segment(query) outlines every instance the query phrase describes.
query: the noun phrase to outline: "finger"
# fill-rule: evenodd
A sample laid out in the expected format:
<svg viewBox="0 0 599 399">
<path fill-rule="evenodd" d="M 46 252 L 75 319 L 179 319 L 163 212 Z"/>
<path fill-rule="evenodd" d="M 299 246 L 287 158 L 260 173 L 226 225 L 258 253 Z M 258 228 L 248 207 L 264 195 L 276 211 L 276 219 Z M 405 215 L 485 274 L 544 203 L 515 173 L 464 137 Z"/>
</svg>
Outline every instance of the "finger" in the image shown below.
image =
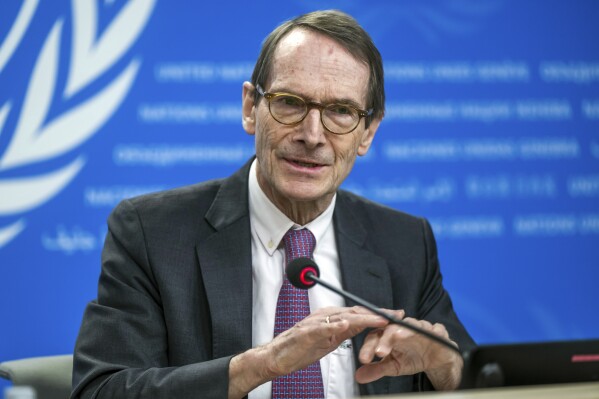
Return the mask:
<svg viewBox="0 0 599 399">
<path fill-rule="evenodd" d="M 431 331 L 433 330 L 433 326 L 429 321 L 425 320 L 419 320 L 418 322 L 418 326 L 422 329 L 429 331 Z"/>
<path fill-rule="evenodd" d="M 381 329 L 377 329 L 372 331 L 367 335 L 361 348 L 359 354 L 359 361 L 363 364 L 367 364 L 372 362 L 375 357 L 375 351 L 379 344 L 380 337 L 384 331 Z"/>
<path fill-rule="evenodd" d="M 287 334 L 293 334 L 287 338 L 291 338 L 294 341 L 301 341 L 310 345 L 315 344 L 322 350 L 329 345 L 337 345 L 341 342 L 356 335 L 367 328 L 378 328 L 388 323 L 383 317 L 376 315 L 361 307 L 328 307 L 319 309 L 314 312 L 291 328 Z"/>
<path fill-rule="evenodd" d="M 403 323 L 409 324 L 422 329 L 431 329 L 433 325 L 429 322 L 425 320 L 416 319 L 411 317 L 407 317 L 403 319 Z"/>
<path fill-rule="evenodd" d="M 323 317 L 323 315 L 318 319 L 313 318 L 308 322 L 304 323 L 304 321 L 298 323 L 298 328 L 310 331 L 314 331 L 318 339 L 327 339 L 328 344 L 335 346 L 347 339 L 353 337 L 367 328 L 376 328 L 384 326 L 387 323 L 385 319 L 376 315 L 359 313 L 346 312 L 339 314 L 327 315 Z"/>
<path fill-rule="evenodd" d="M 380 338 L 379 345 L 375 351 L 376 356 L 380 357 L 384 357 L 390 354 L 393 349 L 398 347 L 398 345 L 404 345 L 408 343 L 406 342 L 419 334 L 408 326 L 394 324 L 396 325 L 391 324 L 386 327 L 384 332 Z M 429 322 L 408 317 L 403 319 L 404 323 L 422 330 L 433 331 L 433 325 Z"/>
<path fill-rule="evenodd" d="M 446 328 L 443 324 L 439 323 L 435 323 L 432 330 L 435 334 L 439 336 L 449 340 L 449 334 Z"/>
<path fill-rule="evenodd" d="M 404 341 L 414 335 L 413 331 L 406 327 L 394 324 L 385 327 L 384 331 L 381 335 L 377 346 L 375 349 L 375 355 L 382 358 L 390 354 L 394 347 L 402 341 Z M 410 324 L 415 325 L 412 321 Z"/>
<path fill-rule="evenodd" d="M 379 362 L 370 364 L 363 365 L 357 370 L 355 374 L 355 378 L 358 383 L 363 384 L 375 381 L 385 376 L 395 376 L 400 375 L 401 370 L 398 364 L 392 361 L 383 360 Z"/>
<path fill-rule="evenodd" d="M 426 320 L 419 320 L 411 318 L 405 318 L 403 321 L 409 324 L 418 328 L 418 329 L 426 331 L 445 339 L 449 339 L 449 334 L 447 330 L 443 324 L 439 323 L 432 324 L 432 323 Z M 413 331 L 413 336 L 414 334 L 417 338 L 424 337 L 416 331 Z M 434 344 L 434 342 L 430 342 L 430 344 Z M 406 339 L 408 336 L 406 333 Z"/>
<path fill-rule="evenodd" d="M 310 314 L 307 319 L 318 319 L 318 320 L 322 319 L 328 315 L 340 314 L 346 312 L 352 308 L 344 307 L 334 307 L 330 306 L 332 307 L 326 307 L 320 308 L 316 310 Z"/>
<path fill-rule="evenodd" d="M 317 322 L 326 321 L 328 316 L 329 321 L 337 321 L 340 319 L 346 319 L 350 320 L 355 319 L 360 320 L 362 316 L 370 316 L 367 320 L 372 320 L 385 319 L 381 316 L 377 315 L 364 307 L 358 306 L 352 307 L 328 307 L 319 309 L 314 312 L 304 320 L 312 322 Z"/>
<path fill-rule="evenodd" d="M 390 316 L 396 319 L 402 320 L 405 316 L 405 311 L 402 309 L 396 310 L 381 308 L 382 311 L 386 313 Z"/>
<path fill-rule="evenodd" d="M 420 320 L 408 317 L 402 320 L 408 326 L 403 326 L 403 337 L 406 338 L 414 336 L 419 334 L 418 330 L 423 330 L 429 332 L 433 332 L 434 327 L 431 323 L 426 320 Z M 410 328 L 412 325 L 414 329 Z"/>
<path fill-rule="evenodd" d="M 374 314 L 366 309 L 359 307 L 348 308 L 346 311 L 336 314 L 332 314 L 329 319 L 331 323 L 337 320 L 346 320 L 350 323 L 350 327 L 354 332 L 356 334 L 366 328 L 376 328 L 384 326 L 389 323 L 384 317 Z"/>
<path fill-rule="evenodd" d="M 369 333 L 365 339 L 364 343 L 360 351 L 359 358 L 360 362 L 364 364 L 371 363 L 377 355 L 376 350 L 380 344 L 380 340 L 384 330 L 382 329 L 378 329 Z M 382 310 L 390 316 L 396 319 L 403 319 L 405 316 L 405 311 L 402 309 L 398 310 L 384 309 L 384 308 L 380 310 Z"/>
</svg>

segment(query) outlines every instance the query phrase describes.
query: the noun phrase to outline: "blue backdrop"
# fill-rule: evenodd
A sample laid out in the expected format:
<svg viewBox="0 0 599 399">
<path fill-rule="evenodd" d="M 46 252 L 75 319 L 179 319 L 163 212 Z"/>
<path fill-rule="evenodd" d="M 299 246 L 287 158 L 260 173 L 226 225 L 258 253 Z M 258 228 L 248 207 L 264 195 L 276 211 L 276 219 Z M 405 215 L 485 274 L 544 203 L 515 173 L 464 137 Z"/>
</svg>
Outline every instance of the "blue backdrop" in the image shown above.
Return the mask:
<svg viewBox="0 0 599 399">
<path fill-rule="evenodd" d="M 321 1 L 252 2 L 223 0 L 218 2 L 134 0 L 11 1 L 0 4 L 0 353 L 0 360 L 72 352 L 85 304 L 95 296 L 106 217 L 121 198 L 228 175 L 253 154 L 253 140 L 243 132 L 240 122 L 241 83 L 249 78 L 263 38 L 278 22 L 317 8 L 339 8 L 352 14 L 369 31 L 384 57 L 388 111 L 369 155 L 360 160 L 344 187 L 399 209 L 429 218 L 437 236 L 443 273 L 461 319 L 479 343 L 554 340 L 599 337 L 598 256 L 599 230 L 599 3 L 593 0 Z"/>
</svg>

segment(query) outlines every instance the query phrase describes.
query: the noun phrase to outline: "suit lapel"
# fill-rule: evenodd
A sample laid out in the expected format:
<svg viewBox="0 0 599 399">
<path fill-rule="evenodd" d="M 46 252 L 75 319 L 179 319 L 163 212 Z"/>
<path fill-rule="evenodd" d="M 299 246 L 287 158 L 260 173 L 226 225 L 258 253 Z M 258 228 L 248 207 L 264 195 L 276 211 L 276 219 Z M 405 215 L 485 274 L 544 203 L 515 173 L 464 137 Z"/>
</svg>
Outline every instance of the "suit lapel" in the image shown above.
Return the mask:
<svg viewBox="0 0 599 399">
<path fill-rule="evenodd" d="M 214 233 L 196 245 L 196 249 L 211 313 L 213 349 L 213 357 L 218 358 L 241 352 L 250 348 L 252 343 L 252 276 L 251 237 L 248 204 L 247 184 L 250 161 L 239 171 L 224 181 L 211 207 L 206 215 L 206 221 L 215 229 Z"/>
<path fill-rule="evenodd" d="M 335 230 L 343 285 L 344 289 L 370 302 L 379 307 L 391 309 L 393 305 L 391 282 L 388 268 L 385 260 L 367 249 L 365 245 L 367 238 L 374 239 L 360 222 L 359 215 L 355 215 L 356 209 L 350 209 L 349 200 L 343 192 L 339 192 L 334 215 Z M 361 387 L 361 394 L 381 394 L 388 393 L 389 378 L 384 378 Z M 364 342 L 365 332 L 353 338 L 355 356 L 357 361 L 359 350 Z M 356 305 L 345 301 L 348 306 Z"/>
</svg>

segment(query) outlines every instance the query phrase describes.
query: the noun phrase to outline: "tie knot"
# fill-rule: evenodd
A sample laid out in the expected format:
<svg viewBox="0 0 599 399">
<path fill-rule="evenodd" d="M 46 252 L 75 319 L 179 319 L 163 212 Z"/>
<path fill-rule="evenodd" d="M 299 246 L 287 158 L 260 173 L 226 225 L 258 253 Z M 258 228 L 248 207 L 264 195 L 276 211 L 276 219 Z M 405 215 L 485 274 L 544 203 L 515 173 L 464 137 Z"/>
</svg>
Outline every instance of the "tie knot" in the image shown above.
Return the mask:
<svg viewBox="0 0 599 399">
<path fill-rule="evenodd" d="M 310 230 L 305 228 L 298 230 L 290 229 L 285 235 L 283 239 L 284 241 L 286 256 L 286 262 L 288 263 L 299 257 L 305 257 L 312 258 L 313 252 L 315 247 L 316 241 L 314 236 Z"/>
</svg>

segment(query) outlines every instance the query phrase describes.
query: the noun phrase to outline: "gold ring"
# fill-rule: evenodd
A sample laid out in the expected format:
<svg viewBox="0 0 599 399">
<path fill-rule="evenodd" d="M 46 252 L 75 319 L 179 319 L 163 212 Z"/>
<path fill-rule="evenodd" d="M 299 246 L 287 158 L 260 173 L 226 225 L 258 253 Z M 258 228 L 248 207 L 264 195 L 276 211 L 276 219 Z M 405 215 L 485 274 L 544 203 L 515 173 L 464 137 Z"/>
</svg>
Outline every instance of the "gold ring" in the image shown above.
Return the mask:
<svg viewBox="0 0 599 399">
<path fill-rule="evenodd" d="M 325 319 L 326 324 L 330 324 L 330 316 L 327 315 Z"/>
</svg>

